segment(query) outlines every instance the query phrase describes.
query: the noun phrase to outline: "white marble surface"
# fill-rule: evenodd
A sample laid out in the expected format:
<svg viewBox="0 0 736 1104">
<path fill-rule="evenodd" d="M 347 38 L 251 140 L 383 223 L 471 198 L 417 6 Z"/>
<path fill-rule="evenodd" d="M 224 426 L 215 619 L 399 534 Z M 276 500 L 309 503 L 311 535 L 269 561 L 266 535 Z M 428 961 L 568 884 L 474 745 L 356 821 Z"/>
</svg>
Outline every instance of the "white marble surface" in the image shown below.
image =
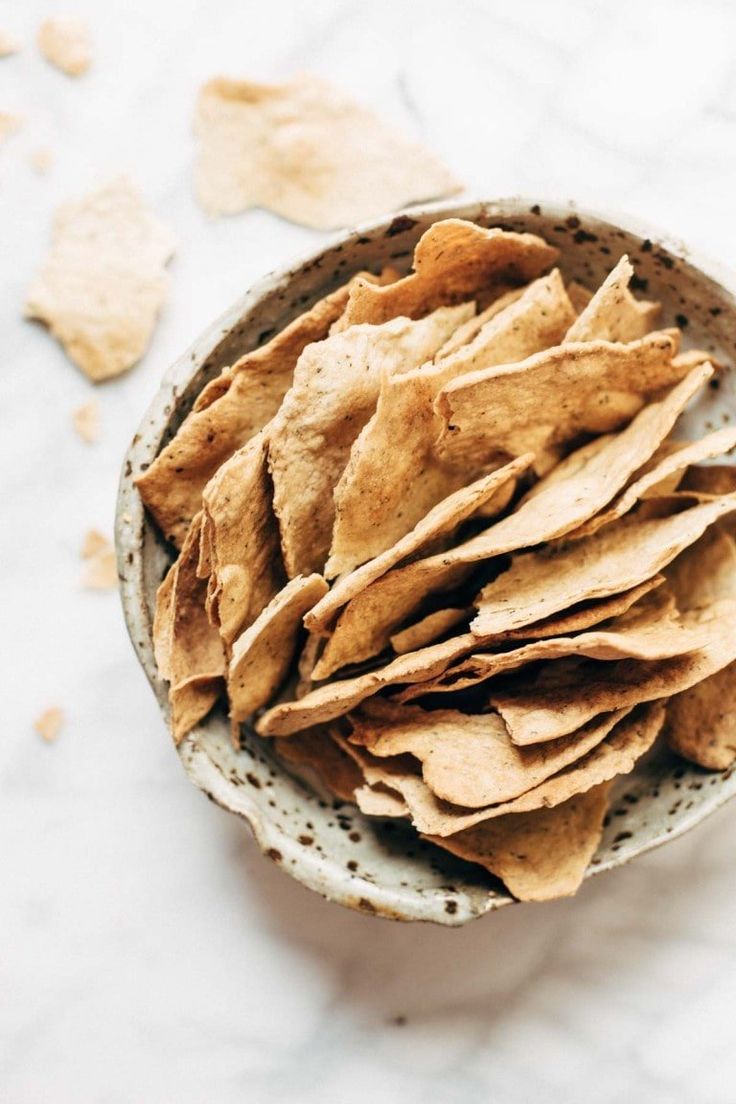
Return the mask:
<svg viewBox="0 0 736 1104">
<path fill-rule="evenodd" d="M 54 0 L 0 5 L 0 23 L 27 38 L 26 51 L 0 63 L 0 109 L 26 113 L 26 128 L 0 151 L 2 372 L 2 666 L 5 710 L 0 761 L 0 1099 L 11 1104 L 77 1104 L 394 1101 L 475 1102 L 725 1102 L 736 1100 L 735 807 L 724 810 L 694 834 L 588 886 L 573 901 L 507 910 L 460 931 L 394 926 L 330 906 L 288 879 L 258 853 L 244 827 L 205 801 L 181 772 L 125 634 L 116 595 L 80 591 L 78 548 L 89 525 L 111 531 L 119 458 L 165 366 L 251 281 L 320 238 L 261 212 L 210 224 L 191 199 L 189 117 L 197 83 L 218 72 L 269 77 L 308 67 L 339 81 L 438 149 L 473 190 L 488 197 L 521 191 L 623 209 L 671 229 L 726 262 L 736 263 L 733 209 L 736 178 L 736 4 L 713 0 L 488 2 L 287 0 L 75 0 L 95 28 L 95 70 L 76 83 L 45 67 L 28 41 Z M 103 439 L 87 448 L 70 431 L 70 412 L 93 391 L 43 331 L 19 320 L 24 291 L 44 248 L 54 204 L 121 170 L 130 172 L 179 237 L 170 300 L 148 356 L 128 377 L 99 389 Z M 32 730 L 33 717 L 51 703 L 64 707 L 68 720 L 56 745 L 45 745 Z M 47 143 L 57 154 L 51 175 L 39 178 L 27 165 L 28 151 Z"/>
</svg>

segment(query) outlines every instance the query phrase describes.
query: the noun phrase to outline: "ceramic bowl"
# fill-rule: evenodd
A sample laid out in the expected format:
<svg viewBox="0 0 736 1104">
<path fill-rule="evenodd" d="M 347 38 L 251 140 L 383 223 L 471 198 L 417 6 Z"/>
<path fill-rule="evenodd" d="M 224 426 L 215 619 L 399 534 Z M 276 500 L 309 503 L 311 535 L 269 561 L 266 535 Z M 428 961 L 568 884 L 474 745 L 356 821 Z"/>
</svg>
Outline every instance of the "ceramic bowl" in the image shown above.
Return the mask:
<svg viewBox="0 0 736 1104">
<path fill-rule="evenodd" d="M 595 288 L 624 251 L 635 264 L 637 290 L 664 303 L 664 324 L 679 324 L 688 344 L 706 348 L 728 364 L 733 363 L 736 343 L 735 278 L 690 253 L 681 243 L 626 220 L 611 221 L 573 206 L 512 199 L 459 205 L 437 204 L 410 211 L 343 235 L 301 262 L 265 277 L 214 323 L 168 371 L 125 456 L 119 494 L 116 533 L 123 606 L 127 625 L 142 667 L 167 718 L 167 687 L 158 675 L 152 648 L 152 616 L 155 591 L 173 555 L 145 514 L 132 481 L 174 434 L 204 384 L 359 269 L 391 264 L 403 271 L 409 270 L 414 245 L 429 224 L 443 217 L 460 217 L 484 225 L 538 233 L 560 249 L 563 274 Z M 268 741 L 248 733 L 242 752 L 233 751 L 224 711 L 214 713 L 185 739 L 178 750 L 182 765 L 195 785 L 222 807 L 246 820 L 262 852 L 300 882 L 337 903 L 383 917 L 458 925 L 512 902 L 504 887 L 482 870 L 423 842 L 404 824 L 364 818 L 353 806 L 333 802 L 275 761 Z M 616 787 L 602 842 L 585 876 L 608 871 L 687 831 L 736 793 L 736 777 L 730 771 L 709 774 L 662 751 Z M 734 381 L 728 372 L 686 417 L 685 433 L 720 426 L 736 412 Z"/>
</svg>

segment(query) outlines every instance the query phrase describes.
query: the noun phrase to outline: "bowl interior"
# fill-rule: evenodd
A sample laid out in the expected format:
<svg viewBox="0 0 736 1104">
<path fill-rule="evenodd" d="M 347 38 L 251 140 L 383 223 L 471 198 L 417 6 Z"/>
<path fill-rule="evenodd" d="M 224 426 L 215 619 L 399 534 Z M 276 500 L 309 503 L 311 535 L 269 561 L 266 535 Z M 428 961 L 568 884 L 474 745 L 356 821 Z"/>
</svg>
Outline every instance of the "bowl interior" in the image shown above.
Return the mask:
<svg viewBox="0 0 736 1104">
<path fill-rule="evenodd" d="M 176 431 L 204 384 L 244 352 L 259 345 L 318 298 L 362 268 L 376 269 L 387 263 L 408 271 L 415 242 L 431 223 L 442 217 L 462 217 L 484 225 L 538 233 L 560 249 L 563 275 L 595 289 L 624 251 L 636 267 L 636 294 L 663 302 L 664 324 L 682 327 L 685 347 L 703 347 L 730 366 L 736 355 L 736 303 L 726 275 L 710 265 L 695 264 L 682 245 L 638 227 L 624 228 L 572 207 L 506 199 L 499 202 L 422 208 L 345 236 L 297 266 L 265 278 L 219 319 L 169 371 L 126 456 L 120 487 L 116 532 L 123 604 L 127 625 L 139 658 L 166 716 L 168 695 L 154 663 L 151 638 L 154 595 L 173 555 L 145 515 L 132 481 Z M 249 732 L 242 752 L 232 750 L 225 713 L 217 710 L 181 743 L 180 758 L 191 779 L 216 802 L 248 821 L 263 851 L 303 883 L 341 904 L 391 918 L 458 924 L 513 901 L 503 887 L 482 870 L 421 841 L 404 823 L 366 819 L 353 806 L 332 802 L 308 779 L 296 778 L 273 759 L 268 742 Z M 602 842 L 586 876 L 615 867 L 687 830 L 734 794 L 736 782 L 730 771 L 710 774 L 660 751 L 616 787 Z M 727 425 L 736 413 L 734 373 L 728 370 L 679 423 L 683 437 Z"/>
</svg>

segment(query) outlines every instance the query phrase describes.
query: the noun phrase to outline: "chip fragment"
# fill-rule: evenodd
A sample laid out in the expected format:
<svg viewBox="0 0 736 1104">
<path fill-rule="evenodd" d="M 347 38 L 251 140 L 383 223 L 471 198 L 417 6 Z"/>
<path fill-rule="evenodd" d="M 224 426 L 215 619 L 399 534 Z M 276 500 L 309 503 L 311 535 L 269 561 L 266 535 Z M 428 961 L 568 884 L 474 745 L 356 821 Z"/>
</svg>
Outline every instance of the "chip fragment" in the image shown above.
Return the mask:
<svg viewBox="0 0 736 1104">
<path fill-rule="evenodd" d="M 92 61 L 92 44 L 88 25 L 81 19 L 69 16 L 59 16 L 44 20 L 37 31 L 37 45 L 41 53 L 47 61 L 58 69 L 70 76 L 80 76 L 89 69 Z"/>
<path fill-rule="evenodd" d="M 64 715 L 62 710 L 58 707 L 50 707 L 42 712 L 34 722 L 34 728 L 46 743 L 51 743 L 56 740 L 61 730 L 64 720 Z"/>
</svg>

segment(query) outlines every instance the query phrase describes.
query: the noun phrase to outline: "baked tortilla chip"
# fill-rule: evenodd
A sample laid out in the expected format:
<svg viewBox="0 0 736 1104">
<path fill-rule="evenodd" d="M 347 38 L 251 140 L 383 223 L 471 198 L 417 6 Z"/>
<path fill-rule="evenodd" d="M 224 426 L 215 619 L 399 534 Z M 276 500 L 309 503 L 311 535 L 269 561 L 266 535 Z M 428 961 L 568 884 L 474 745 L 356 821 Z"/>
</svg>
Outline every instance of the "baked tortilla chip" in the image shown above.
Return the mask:
<svg viewBox="0 0 736 1104">
<path fill-rule="evenodd" d="M 207 542 L 207 558 L 209 562 L 208 613 L 217 626 L 227 649 L 256 618 L 286 582 L 280 551 L 279 531 L 273 511 L 271 485 L 267 470 L 268 439 L 260 433 L 224 463 L 203 491 L 204 526 L 202 540 Z M 199 574 L 204 567 L 200 560 Z"/>
<path fill-rule="evenodd" d="M 450 334 L 474 312 L 472 303 L 457 307 L 441 308 L 417 322 L 401 317 L 379 326 L 365 325 L 353 326 L 305 349 L 296 364 L 293 383 L 269 429 L 269 465 L 274 485 L 274 506 L 279 522 L 285 564 L 289 576 L 323 570 L 329 551 L 335 515 L 333 492 L 347 464 L 354 440 L 374 413 L 383 374 L 404 373 L 432 358 Z"/>
<path fill-rule="evenodd" d="M 517 300 L 524 294 L 526 287 L 514 288 L 500 296 L 484 309 L 476 314 L 456 329 L 443 345 L 434 359 L 440 360 L 453 354 L 462 348 L 471 344 L 486 324 L 498 314 Z"/>
<path fill-rule="evenodd" d="M 350 459 L 335 492 L 336 521 L 327 573 L 329 577 L 344 573 L 384 551 L 404 535 L 431 507 L 485 469 L 496 467 L 505 457 L 494 443 L 474 456 L 472 465 L 456 454 L 450 466 L 436 454 L 435 443 L 443 425 L 433 406 L 444 385 L 478 368 L 522 358 L 557 341 L 574 314 L 558 271 L 529 285 L 522 296 L 486 323 L 472 342 L 448 356 L 410 372 L 384 374 L 376 411 L 355 442 Z"/>
<path fill-rule="evenodd" d="M 320 229 L 334 229 L 366 220 L 416 201 L 444 197 L 461 189 L 438 157 L 406 138 L 328 82 L 303 73 L 278 86 L 217 78 L 208 81 L 200 91 L 195 120 L 199 151 L 196 173 L 196 192 L 202 207 L 211 215 L 234 214 L 258 205 L 294 222 Z"/>
<path fill-rule="evenodd" d="M 600 341 L 566 344 L 540 352 L 521 362 L 478 371 L 446 383 L 435 405 L 445 425 L 437 445 L 440 455 L 451 460 L 453 456 L 473 457 L 485 455 L 491 446 L 515 456 L 530 451 L 537 453 L 537 470 L 544 474 L 555 460 L 554 449 L 584 433 L 607 433 L 629 422 L 650 396 L 685 377 L 688 369 L 672 361 L 678 347 L 674 335 L 662 331 L 625 345 Z"/>
<path fill-rule="evenodd" d="M 112 378 L 131 368 L 146 352 L 168 288 L 168 277 L 164 269 L 174 250 L 173 236 L 149 211 L 137 189 L 126 179 L 117 179 L 79 201 L 62 204 L 55 213 L 51 250 L 27 294 L 25 316 L 43 322 L 61 343 L 69 357 L 95 382 Z"/>
<path fill-rule="evenodd" d="M 424 782 L 437 797 L 454 805 L 474 809 L 508 802 L 533 789 L 569 765 L 581 759 L 607 736 L 624 714 L 620 711 L 595 720 L 583 729 L 561 740 L 534 748 L 518 748 L 511 742 L 504 722 L 497 713 L 470 715 L 452 709 L 427 711 L 415 706 L 397 705 L 377 698 L 366 703 L 366 708 L 350 717 L 354 729 L 349 739 L 381 758 L 409 753 L 421 762 Z"/>
<path fill-rule="evenodd" d="M 485 636 L 530 624 L 583 600 L 597 599 L 629 589 L 658 573 L 682 551 L 697 540 L 709 525 L 736 509 L 736 496 L 726 495 L 665 518 L 639 521 L 636 517 L 621 519 L 592 536 L 557 550 L 525 553 L 515 557 L 510 568 L 483 589 L 477 601 L 478 615 L 471 624 L 471 631 Z"/>
<path fill-rule="evenodd" d="M 170 728 L 177 745 L 190 729 L 209 712 L 222 690 L 225 671 L 225 657 L 219 633 L 211 624 L 205 610 L 206 583 L 197 577 L 201 515 L 197 515 L 191 525 L 178 559 L 172 566 L 157 593 L 153 631 L 154 651 L 160 676 L 169 682 Z"/>
<path fill-rule="evenodd" d="M 364 785 L 355 790 L 354 799 L 361 812 L 369 816 L 404 818 L 408 816 L 408 807 L 401 796 L 388 788 L 383 787 L 380 783 L 374 786 Z"/>
<path fill-rule="evenodd" d="M 355 801 L 354 791 L 364 783 L 362 772 L 354 760 L 335 743 L 328 731 L 314 728 L 287 739 L 276 739 L 275 750 L 280 759 L 295 767 L 305 769 L 314 773 L 322 784 L 333 794 L 342 801 Z"/>
<path fill-rule="evenodd" d="M 146 470 L 136 478 L 136 484 L 144 502 L 166 537 L 179 547 L 191 520 L 201 507 L 201 496 L 205 485 L 223 463 L 267 424 L 277 412 L 291 384 L 296 363 L 305 347 L 326 337 L 332 324 L 344 310 L 348 294 L 346 286 L 319 301 L 264 345 L 246 354 L 206 387 L 175 435 Z"/>
<path fill-rule="evenodd" d="M 581 342 L 595 340 L 603 340 L 613 342 L 630 342 L 641 338 L 652 329 L 661 312 L 660 303 L 635 300 L 628 287 L 635 270 L 625 254 L 611 272 L 572 325 L 565 338 L 566 342 Z"/>
<path fill-rule="evenodd" d="M 581 884 L 588 865 L 600 842 L 608 801 L 609 784 L 602 784 L 552 809 L 539 809 L 529 813 L 514 814 L 485 823 L 444 839 L 428 835 L 424 837 L 459 857 L 480 864 L 502 880 L 511 893 L 521 901 L 539 901 L 573 895 Z"/>
<path fill-rule="evenodd" d="M 58 69 L 70 76 L 80 76 L 88 70 L 92 61 L 92 49 L 90 33 L 87 22 L 69 15 L 45 19 L 39 27 L 36 42 L 39 50 L 46 60 Z"/>
<path fill-rule="evenodd" d="M 433 612 L 416 622 L 391 636 L 390 642 L 395 653 L 400 655 L 414 651 L 431 643 L 459 624 L 469 621 L 472 610 L 467 608 L 445 608 Z"/>
<path fill-rule="evenodd" d="M 322 576 L 314 574 L 307 577 L 298 576 L 288 583 L 235 642 L 228 670 L 228 690 L 233 724 L 240 724 L 270 700 L 286 676 L 295 652 L 303 615 L 328 589 Z"/>
<path fill-rule="evenodd" d="M 736 491 L 736 464 L 724 464 L 722 465 L 692 466 L 685 474 L 679 486 L 681 491 L 689 491 L 720 496 Z"/>
<path fill-rule="evenodd" d="M 720 671 L 688 689 L 672 697 L 668 706 L 667 741 L 672 750 L 690 761 L 710 770 L 726 770 L 736 762 L 736 663 L 730 663 Z"/>
<path fill-rule="evenodd" d="M 309 617 L 307 627 L 321 626 L 352 594 L 358 594 L 397 563 L 419 551 L 423 546 L 450 533 L 486 499 L 494 494 L 498 488 L 521 473 L 530 466 L 533 458 L 529 455 L 521 458 L 466 487 L 460 489 L 436 506 L 404 537 L 391 548 L 338 582 Z M 355 660 L 355 650 L 349 623 L 352 616 L 349 606 L 344 612 L 333 635 L 328 640 L 315 677 L 324 678 L 347 663 Z"/>
<path fill-rule="evenodd" d="M 495 228 L 486 229 L 461 219 L 449 219 L 435 222 L 422 236 L 415 248 L 412 273 L 393 284 L 391 290 L 381 291 L 359 280 L 351 290 L 349 303 L 341 326 L 362 323 L 381 323 L 398 316 L 419 317 L 440 306 L 475 298 L 485 299 L 484 305 L 513 286 L 527 283 L 551 267 L 559 255 L 559 251 L 534 234 L 509 232 Z"/>
</svg>

